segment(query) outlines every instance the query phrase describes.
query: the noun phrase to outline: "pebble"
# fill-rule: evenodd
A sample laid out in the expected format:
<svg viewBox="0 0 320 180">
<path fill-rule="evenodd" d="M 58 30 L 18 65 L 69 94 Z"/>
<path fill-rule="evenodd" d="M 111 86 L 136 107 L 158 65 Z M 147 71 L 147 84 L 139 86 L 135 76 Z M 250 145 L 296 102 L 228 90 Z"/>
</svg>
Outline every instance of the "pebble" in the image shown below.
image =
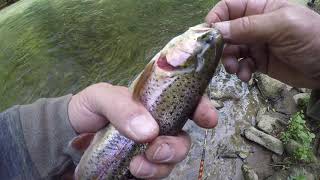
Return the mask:
<svg viewBox="0 0 320 180">
<path fill-rule="evenodd" d="M 251 127 L 244 130 L 244 136 L 248 139 L 259 144 L 264 147 L 277 154 L 282 155 L 284 150 L 283 143 L 278 139 L 270 135 L 265 133 L 262 131 L 260 131 L 254 127 Z"/>
</svg>

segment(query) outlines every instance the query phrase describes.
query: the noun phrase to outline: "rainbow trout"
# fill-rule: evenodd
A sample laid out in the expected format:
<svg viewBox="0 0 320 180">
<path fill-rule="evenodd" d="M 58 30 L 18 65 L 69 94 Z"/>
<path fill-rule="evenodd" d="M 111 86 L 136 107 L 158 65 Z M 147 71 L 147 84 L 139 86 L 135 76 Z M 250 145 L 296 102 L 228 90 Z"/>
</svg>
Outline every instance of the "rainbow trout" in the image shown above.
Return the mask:
<svg viewBox="0 0 320 180">
<path fill-rule="evenodd" d="M 129 89 L 133 92 L 133 98 L 141 102 L 148 110 L 160 126 L 160 135 L 175 135 L 180 132 L 187 120 L 191 117 L 211 79 L 219 62 L 223 48 L 223 40 L 221 35 L 216 29 L 207 27 L 204 23 L 190 28 L 181 35 L 174 38 L 149 62 L 144 70 L 132 84 Z M 76 171 L 76 178 L 81 180 L 90 179 L 135 179 L 131 174 L 128 168 L 132 157 L 144 151 L 146 146 L 143 144 L 138 144 L 122 135 L 116 130 L 113 126 L 109 125 L 96 134 L 91 144 L 82 157 Z"/>
</svg>

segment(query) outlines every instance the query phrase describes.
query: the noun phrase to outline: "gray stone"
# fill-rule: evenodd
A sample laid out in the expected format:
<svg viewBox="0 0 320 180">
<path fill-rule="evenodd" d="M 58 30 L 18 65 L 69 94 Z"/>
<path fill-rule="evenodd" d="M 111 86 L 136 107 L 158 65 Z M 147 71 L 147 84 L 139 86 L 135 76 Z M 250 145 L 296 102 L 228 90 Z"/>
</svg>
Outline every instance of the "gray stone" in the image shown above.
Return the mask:
<svg viewBox="0 0 320 180">
<path fill-rule="evenodd" d="M 301 94 L 297 94 L 293 96 L 293 98 L 297 106 L 299 104 L 299 100 L 305 99 L 310 97 L 311 94 L 309 93 L 299 93 Z"/>
<path fill-rule="evenodd" d="M 217 100 L 211 100 L 212 105 L 217 109 L 219 110 L 220 109 L 224 107 L 224 104 L 221 102 Z"/>
<path fill-rule="evenodd" d="M 293 96 L 294 94 L 289 92 L 287 89 L 283 89 L 283 91 L 281 91 L 281 96 L 273 101 L 273 106 L 276 111 L 277 112 L 288 115 L 290 115 L 294 113 L 298 110 L 293 98 Z"/>
<path fill-rule="evenodd" d="M 283 161 L 283 157 L 276 154 L 273 154 L 272 157 L 272 162 L 276 164 L 279 163 L 281 163 Z"/>
<path fill-rule="evenodd" d="M 255 142 L 268 149 L 282 156 L 284 149 L 282 142 L 278 139 L 261 131 L 260 131 L 254 127 L 250 127 L 250 128 L 244 130 L 244 136 L 248 139 Z"/>
<path fill-rule="evenodd" d="M 279 123 L 278 119 L 273 117 L 269 115 L 263 115 L 259 117 L 257 127 L 263 131 L 269 134 L 275 134 L 275 132 L 277 132 L 282 128 L 280 123 Z"/>
<path fill-rule="evenodd" d="M 238 155 L 235 153 L 223 153 L 225 154 L 221 154 L 219 157 L 219 158 L 230 159 L 234 159 L 238 158 Z"/>
<path fill-rule="evenodd" d="M 249 152 L 241 151 L 240 151 L 237 153 L 239 157 L 243 160 L 247 158 L 249 156 Z"/>
<path fill-rule="evenodd" d="M 214 91 L 210 92 L 210 96 L 212 99 L 224 101 L 230 100 L 234 100 L 237 101 L 241 99 L 241 97 L 237 94 L 234 92 L 233 92 L 231 88 L 226 88 L 226 90 L 224 91 Z"/>
<path fill-rule="evenodd" d="M 271 176 L 265 179 L 266 180 L 288 180 L 288 172 L 285 170 L 281 170 L 277 172 L 276 172 Z"/>
<path fill-rule="evenodd" d="M 264 108 L 260 108 L 257 114 L 257 121 L 259 121 L 260 117 L 264 115 L 265 113 L 266 115 L 267 109 L 268 108 L 262 107 Z"/>
<path fill-rule="evenodd" d="M 245 164 L 243 164 L 241 169 L 242 169 L 244 179 L 247 180 L 257 180 L 259 179 L 257 174 L 256 173 L 252 168 Z"/>
<path fill-rule="evenodd" d="M 258 87 L 264 97 L 270 99 L 275 99 L 281 96 L 281 91 L 284 91 L 282 90 L 287 89 L 287 86 L 283 83 L 266 75 L 262 74 L 258 74 L 256 77 Z"/>
<path fill-rule="evenodd" d="M 304 93 L 311 93 L 312 90 L 311 89 L 303 88 L 298 88 L 299 92 Z"/>
</svg>

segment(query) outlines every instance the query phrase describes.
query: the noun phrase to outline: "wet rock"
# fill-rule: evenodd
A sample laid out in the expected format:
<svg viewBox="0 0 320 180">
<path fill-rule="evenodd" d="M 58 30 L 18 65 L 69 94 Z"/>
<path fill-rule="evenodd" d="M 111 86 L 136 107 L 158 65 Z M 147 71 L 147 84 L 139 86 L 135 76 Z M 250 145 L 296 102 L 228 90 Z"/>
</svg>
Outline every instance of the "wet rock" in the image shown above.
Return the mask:
<svg viewBox="0 0 320 180">
<path fill-rule="evenodd" d="M 282 142 L 278 139 L 261 131 L 260 131 L 254 127 L 250 127 L 250 128 L 244 130 L 244 136 L 248 139 L 255 142 L 276 153 L 280 155 L 282 155 L 284 150 Z"/>
<path fill-rule="evenodd" d="M 297 112 L 297 107 L 294 101 L 293 97 L 294 93 L 291 92 L 286 89 L 284 89 L 281 93 L 281 95 L 277 100 L 272 102 L 272 103 L 274 107 L 275 111 L 283 114 L 290 115 L 296 112 Z"/>
<path fill-rule="evenodd" d="M 224 107 L 224 104 L 221 102 L 217 100 L 211 100 L 212 105 L 218 110 Z"/>
<path fill-rule="evenodd" d="M 260 118 L 258 118 L 262 116 L 267 112 L 267 108 L 260 108 L 257 114 L 257 120 L 258 122 Z"/>
<path fill-rule="evenodd" d="M 240 100 L 240 96 L 233 92 L 232 93 L 232 88 L 226 88 L 226 91 L 212 91 L 210 94 L 210 95 L 212 98 L 212 99 L 224 101 L 230 100 L 234 100 L 236 101 Z"/>
<path fill-rule="evenodd" d="M 299 93 L 301 94 L 297 94 L 293 96 L 294 102 L 295 100 L 296 105 L 299 105 L 299 103 L 302 99 L 302 101 L 311 97 L 309 96 L 312 94 L 308 93 Z"/>
<path fill-rule="evenodd" d="M 288 180 L 288 174 L 289 174 L 286 170 L 283 170 L 276 172 L 271 176 L 265 179 L 268 180 Z"/>
<path fill-rule="evenodd" d="M 311 93 L 312 90 L 311 89 L 303 88 L 298 88 L 298 91 L 302 93 Z"/>
<path fill-rule="evenodd" d="M 243 96 L 246 91 L 243 90 L 247 88 L 247 83 L 245 83 L 238 79 L 236 75 L 233 75 L 226 73 L 224 68 L 222 65 L 218 65 L 216 72 L 216 75 L 212 78 L 212 82 L 214 82 L 215 83 L 210 84 L 208 88 L 209 92 L 209 96 L 211 99 L 223 101 L 239 101 Z"/>
<path fill-rule="evenodd" d="M 252 168 L 245 164 L 243 164 L 241 169 L 242 169 L 244 179 L 247 180 L 258 180 L 258 176 L 254 170 Z"/>
<path fill-rule="evenodd" d="M 219 157 L 219 158 L 230 159 L 234 159 L 238 158 L 238 155 L 235 153 L 223 153 L 225 154 L 221 154 Z"/>
<path fill-rule="evenodd" d="M 249 156 L 250 152 L 246 151 L 237 151 L 235 152 L 227 152 L 220 155 L 219 154 L 219 158 L 230 159 L 235 159 L 239 158 L 243 160 L 244 160 Z"/>
<path fill-rule="evenodd" d="M 279 163 L 281 163 L 283 161 L 283 157 L 276 154 L 273 154 L 272 157 L 272 162 L 276 164 Z"/>
<path fill-rule="evenodd" d="M 283 83 L 266 75 L 262 74 L 259 74 L 255 76 L 257 83 L 259 89 L 264 97 L 270 99 L 276 99 L 280 97 L 283 90 L 284 88 L 285 90 L 287 86 Z"/>
<path fill-rule="evenodd" d="M 247 158 L 249 156 L 249 152 L 241 151 L 240 151 L 237 153 L 239 157 L 243 160 Z"/>
<path fill-rule="evenodd" d="M 253 86 L 255 82 L 254 78 L 251 78 L 248 83 L 248 84 L 250 87 Z"/>
<path fill-rule="evenodd" d="M 258 122 L 257 127 L 263 131 L 267 133 L 272 135 L 276 135 L 283 127 L 283 125 L 279 122 L 278 118 L 273 117 L 269 115 L 262 115 L 259 117 L 257 117 Z"/>
</svg>

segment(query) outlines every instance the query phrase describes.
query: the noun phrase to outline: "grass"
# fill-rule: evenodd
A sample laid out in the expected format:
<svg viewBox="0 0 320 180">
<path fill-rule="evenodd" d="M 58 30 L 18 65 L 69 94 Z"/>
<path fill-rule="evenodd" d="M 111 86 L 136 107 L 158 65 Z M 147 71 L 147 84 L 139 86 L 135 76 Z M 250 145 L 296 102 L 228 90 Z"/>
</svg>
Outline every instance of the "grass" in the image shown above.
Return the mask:
<svg viewBox="0 0 320 180">
<path fill-rule="evenodd" d="M 296 176 L 292 176 L 288 177 L 288 180 L 307 180 L 306 176 L 302 174 L 300 174 Z"/>
<path fill-rule="evenodd" d="M 306 111 L 308 104 L 310 100 L 310 96 L 308 97 L 302 98 L 298 100 L 298 108 L 303 111 Z"/>
<path fill-rule="evenodd" d="M 287 130 L 281 134 L 281 139 L 284 143 L 288 143 L 291 140 L 298 142 L 301 146 L 294 151 L 293 157 L 294 159 L 299 161 L 310 162 L 312 159 L 312 147 L 311 147 L 313 139 L 315 138 L 315 134 L 314 134 L 310 131 L 306 125 L 306 121 L 303 112 L 296 112 L 290 120 Z"/>
</svg>

